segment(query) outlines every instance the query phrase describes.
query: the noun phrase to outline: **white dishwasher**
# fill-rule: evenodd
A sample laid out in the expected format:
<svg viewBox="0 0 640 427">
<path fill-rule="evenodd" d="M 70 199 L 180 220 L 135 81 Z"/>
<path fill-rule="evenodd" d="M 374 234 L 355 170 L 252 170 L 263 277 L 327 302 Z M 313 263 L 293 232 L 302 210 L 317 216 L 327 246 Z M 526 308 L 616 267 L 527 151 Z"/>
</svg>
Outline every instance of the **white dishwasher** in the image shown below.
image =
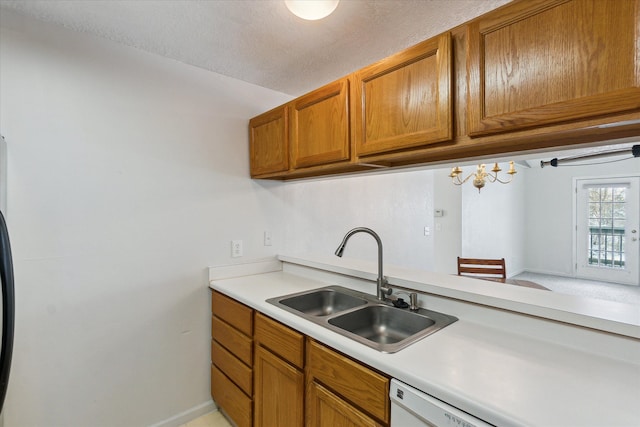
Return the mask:
<svg viewBox="0 0 640 427">
<path fill-rule="evenodd" d="M 451 426 L 462 427 L 491 427 L 491 425 L 441 401 L 423 392 L 392 378 L 390 390 L 391 410 L 391 427 L 422 427 L 426 426 L 435 427 L 447 427 Z"/>
</svg>

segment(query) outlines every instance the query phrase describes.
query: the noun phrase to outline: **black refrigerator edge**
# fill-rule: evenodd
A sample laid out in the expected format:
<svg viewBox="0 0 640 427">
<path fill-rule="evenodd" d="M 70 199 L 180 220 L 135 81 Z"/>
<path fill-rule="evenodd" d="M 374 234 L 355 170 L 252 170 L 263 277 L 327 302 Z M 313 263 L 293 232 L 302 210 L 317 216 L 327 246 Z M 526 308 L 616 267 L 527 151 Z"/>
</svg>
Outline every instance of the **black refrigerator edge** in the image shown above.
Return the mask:
<svg viewBox="0 0 640 427">
<path fill-rule="evenodd" d="M 0 210 L 0 277 L 2 284 L 2 336 L 0 358 L 0 415 L 2 411 L 8 385 L 12 357 L 15 313 L 14 277 L 13 273 L 12 256 L 8 232 L 5 220 Z"/>
</svg>

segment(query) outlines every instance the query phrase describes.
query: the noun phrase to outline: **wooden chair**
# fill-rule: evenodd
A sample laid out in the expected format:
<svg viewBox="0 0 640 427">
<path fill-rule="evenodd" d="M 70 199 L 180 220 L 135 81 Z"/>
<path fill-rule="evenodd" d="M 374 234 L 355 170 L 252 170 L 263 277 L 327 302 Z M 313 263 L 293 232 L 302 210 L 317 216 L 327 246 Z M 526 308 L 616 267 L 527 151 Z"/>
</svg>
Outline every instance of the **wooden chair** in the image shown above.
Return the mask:
<svg viewBox="0 0 640 427">
<path fill-rule="evenodd" d="M 496 281 L 504 283 L 506 280 L 506 274 L 505 259 L 484 259 L 464 258 L 458 257 L 458 275 Z"/>
</svg>

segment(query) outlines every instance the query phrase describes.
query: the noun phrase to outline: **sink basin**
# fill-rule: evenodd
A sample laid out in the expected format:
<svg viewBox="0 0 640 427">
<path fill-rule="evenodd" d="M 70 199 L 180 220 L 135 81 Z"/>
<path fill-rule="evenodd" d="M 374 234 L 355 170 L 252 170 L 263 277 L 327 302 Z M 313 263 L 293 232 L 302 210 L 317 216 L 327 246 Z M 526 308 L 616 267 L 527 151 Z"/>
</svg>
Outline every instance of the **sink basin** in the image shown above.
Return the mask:
<svg viewBox="0 0 640 427">
<path fill-rule="evenodd" d="M 266 299 L 267 302 L 346 337 L 384 353 L 394 353 L 458 320 L 456 317 L 420 308 L 416 312 L 394 307 L 389 303 L 379 301 L 375 296 L 339 286 L 327 286 L 327 287 Z"/>
<path fill-rule="evenodd" d="M 278 301 L 281 304 L 308 315 L 317 316 L 326 316 L 366 304 L 367 300 L 332 289 L 322 289 L 315 291 L 282 299 Z"/>
<path fill-rule="evenodd" d="M 377 305 L 367 307 L 330 319 L 329 323 L 365 339 L 382 344 L 393 344 L 408 338 L 413 335 L 435 324 L 435 321 L 427 317 L 410 312 L 387 306 Z"/>
</svg>

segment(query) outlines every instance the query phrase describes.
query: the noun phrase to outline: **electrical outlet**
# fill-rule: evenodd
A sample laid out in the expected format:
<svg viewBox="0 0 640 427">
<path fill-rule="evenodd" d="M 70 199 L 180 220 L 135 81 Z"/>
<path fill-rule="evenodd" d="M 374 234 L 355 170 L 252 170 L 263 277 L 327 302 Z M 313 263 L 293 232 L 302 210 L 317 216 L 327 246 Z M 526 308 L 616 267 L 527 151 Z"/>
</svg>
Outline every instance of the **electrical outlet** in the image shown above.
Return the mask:
<svg viewBox="0 0 640 427">
<path fill-rule="evenodd" d="M 272 235 L 270 231 L 264 231 L 264 246 L 272 246 Z"/>
<path fill-rule="evenodd" d="M 241 240 L 232 240 L 231 243 L 231 256 L 234 257 L 242 257 L 243 255 L 243 241 Z"/>
<path fill-rule="evenodd" d="M 424 228 L 424 236 L 430 236 L 431 232 L 430 227 L 426 226 Z"/>
</svg>

